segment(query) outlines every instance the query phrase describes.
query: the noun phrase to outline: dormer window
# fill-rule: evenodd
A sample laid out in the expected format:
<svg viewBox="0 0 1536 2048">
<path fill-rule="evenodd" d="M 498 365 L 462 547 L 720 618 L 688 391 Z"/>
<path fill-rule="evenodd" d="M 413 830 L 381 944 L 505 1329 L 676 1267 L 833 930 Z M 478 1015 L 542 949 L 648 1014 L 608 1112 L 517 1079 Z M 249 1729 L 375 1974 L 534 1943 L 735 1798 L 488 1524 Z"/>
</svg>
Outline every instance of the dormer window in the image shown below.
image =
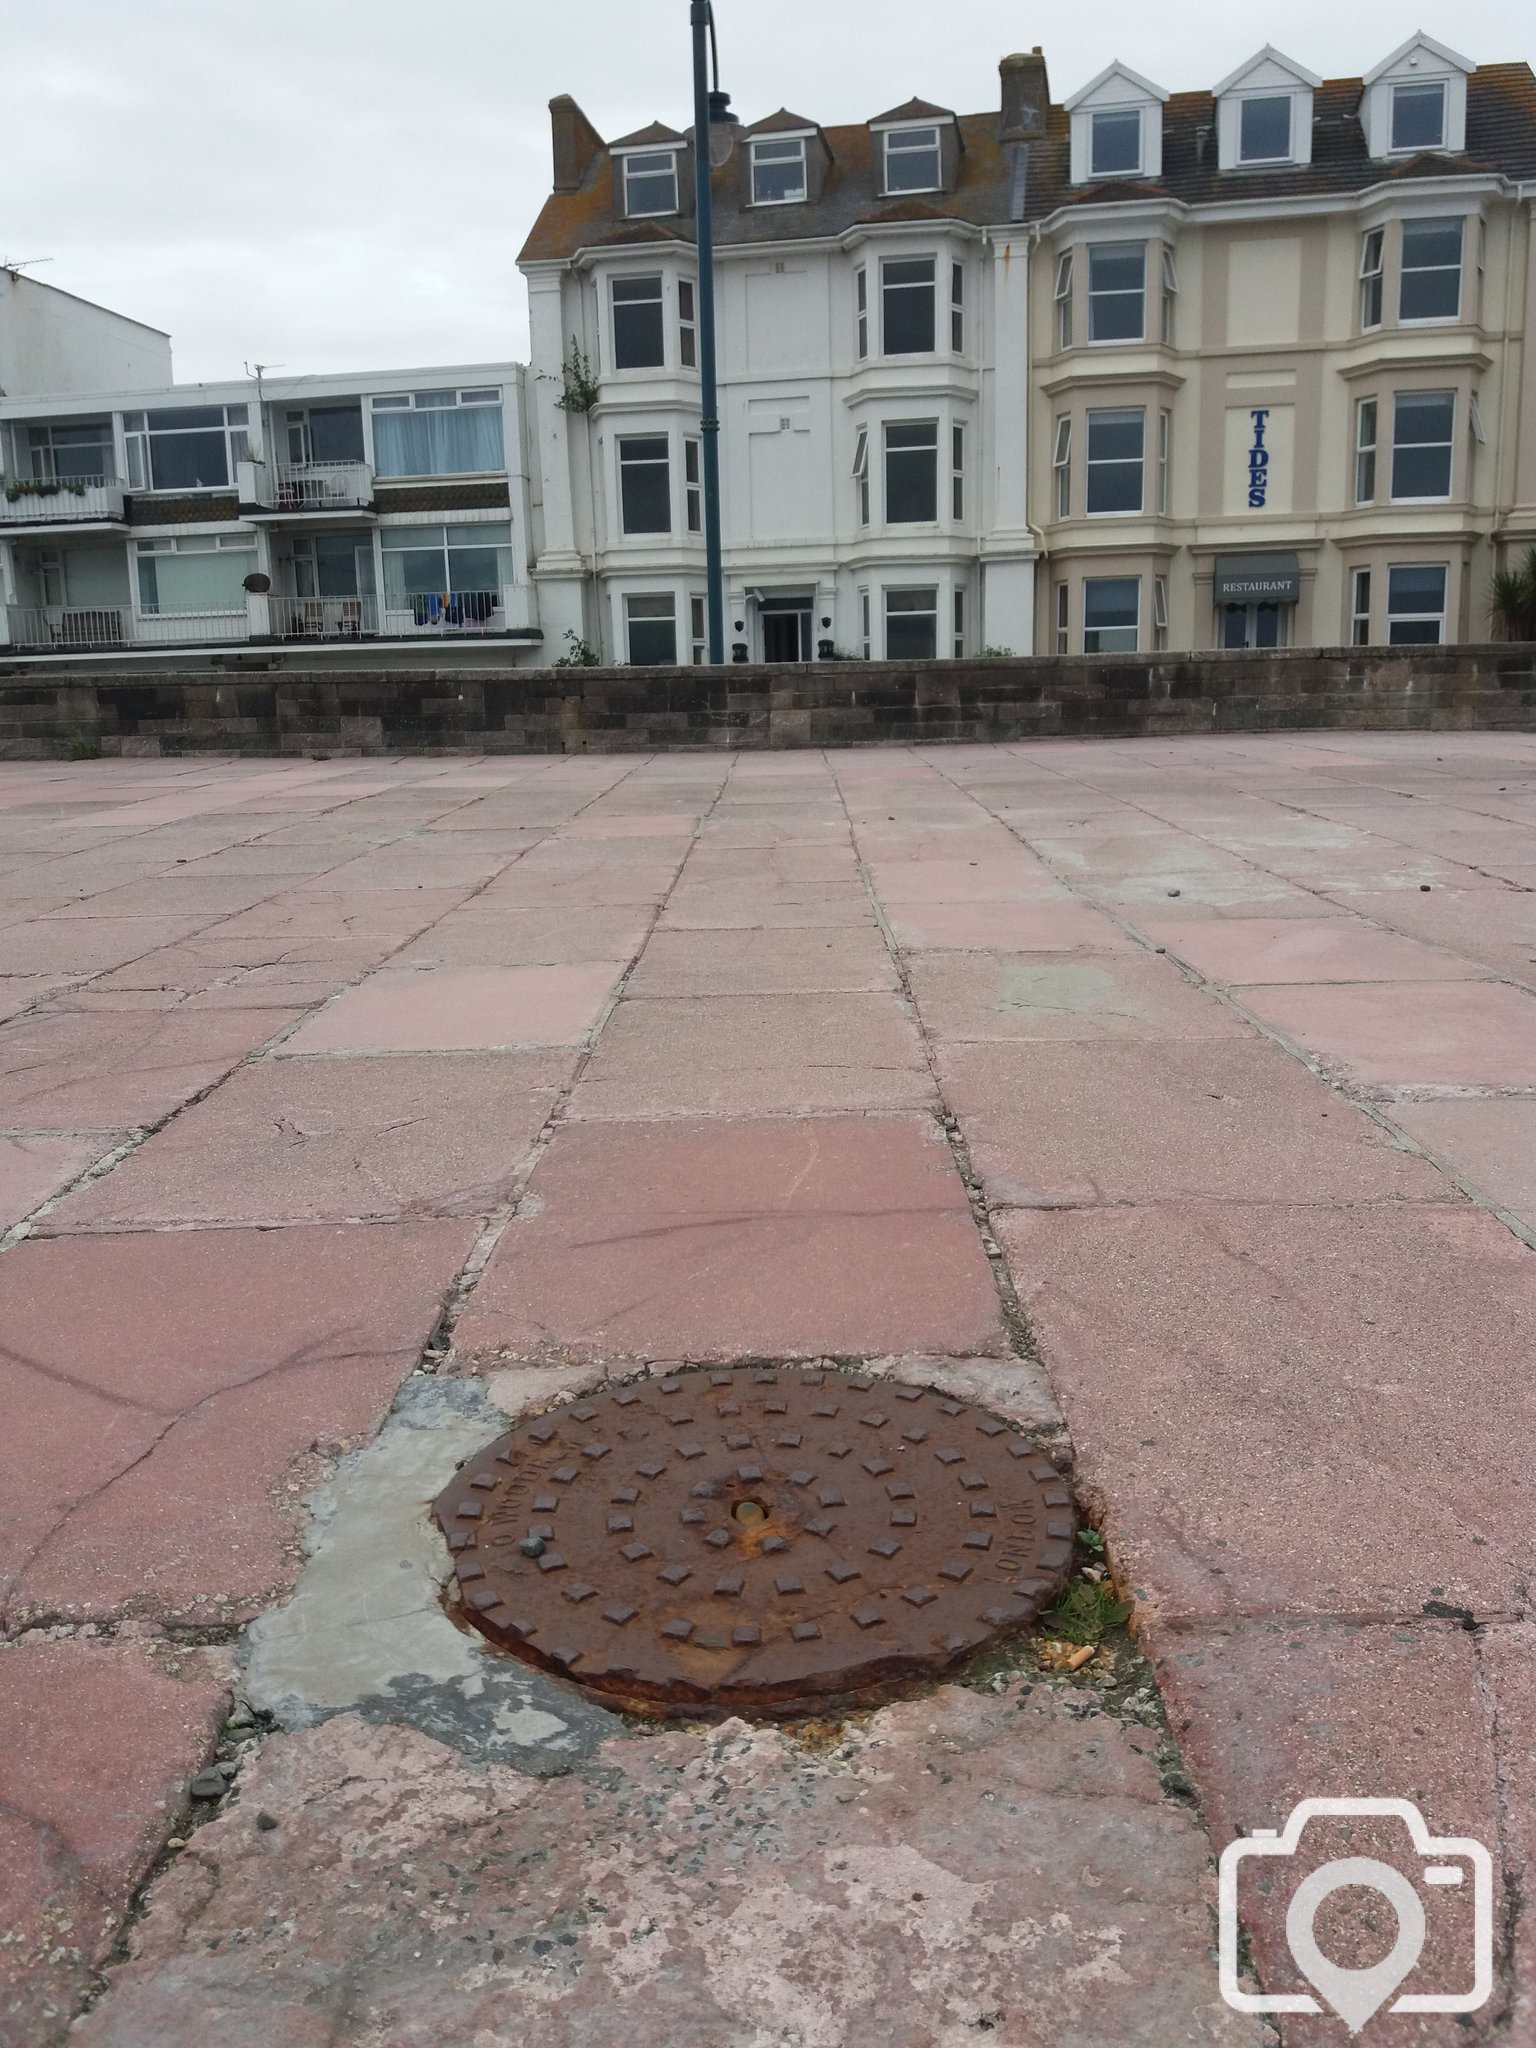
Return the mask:
<svg viewBox="0 0 1536 2048">
<path fill-rule="evenodd" d="M 885 193 L 890 194 L 935 191 L 942 187 L 940 133 L 936 124 L 888 131 L 885 136 Z"/>
<path fill-rule="evenodd" d="M 1140 108 L 1096 110 L 1091 122 L 1091 176 L 1095 178 L 1139 174 L 1142 164 L 1142 114 Z"/>
<path fill-rule="evenodd" d="M 1169 95 L 1163 89 L 1118 62 L 1108 67 L 1066 102 L 1070 120 L 1070 177 L 1075 186 L 1108 179 L 1159 180 L 1162 174 L 1163 105 Z"/>
<path fill-rule="evenodd" d="M 1239 159 L 1244 164 L 1288 162 L 1291 157 L 1292 98 L 1287 95 L 1246 97 L 1240 104 L 1239 137 Z"/>
<path fill-rule="evenodd" d="M 1268 45 L 1216 86 L 1219 169 L 1225 172 L 1310 163 L 1312 147 L 1313 96 L 1322 81 L 1290 58 Z"/>
<path fill-rule="evenodd" d="M 1365 75 L 1361 119 L 1369 155 L 1377 161 L 1427 152 L 1458 154 L 1466 148 L 1467 80 L 1474 67 L 1470 60 L 1425 35 L 1418 33 Z"/>
<path fill-rule="evenodd" d="M 1446 88 L 1443 80 L 1393 85 L 1391 96 L 1391 148 L 1393 152 L 1439 151 L 1445 147 L 1446 121 Z"/>
<path fill-rule="evenodd" d="M 630 153 L 624 159 L 625 217 L 632 218 L 675 214 L 678 210 L 677 152 L 665 151 Z"/>
<path fill-rule="evenodd" d="M 755 139 L 751 145 L 753 205 L 787 204 L 805 201 L 808 194 L 805 137 Z"/>
</svg>

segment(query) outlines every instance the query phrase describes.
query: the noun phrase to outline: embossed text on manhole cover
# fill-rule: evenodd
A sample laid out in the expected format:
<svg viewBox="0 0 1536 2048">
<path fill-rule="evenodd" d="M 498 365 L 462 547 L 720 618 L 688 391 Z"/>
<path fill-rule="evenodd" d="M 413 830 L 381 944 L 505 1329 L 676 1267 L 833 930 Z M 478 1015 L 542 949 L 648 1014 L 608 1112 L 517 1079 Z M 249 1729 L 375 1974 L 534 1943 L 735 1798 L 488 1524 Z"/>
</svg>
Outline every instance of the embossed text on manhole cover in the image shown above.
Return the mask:
<svg viewBox="0 0 1536 2048">
<path fill-rule="evenodd" d="M 1073 1528 L 1070 1489 L 1046 1456 L 993 1415 L 936 1390 L 834 1371 L 737 1368 L 646 1380 L 560 1408 L 511 1432 L 469 1460 L 434 1506 L 452 1551 L 464 1614 L 495 1643 L 617 1705 L 648 1713 L 806 1712 L 875 1701 L 914 1679 L 939 1675 L 983 1646 L 1027 1626 L 1052 1600 L 1070 1565 Z"/>
</svg>

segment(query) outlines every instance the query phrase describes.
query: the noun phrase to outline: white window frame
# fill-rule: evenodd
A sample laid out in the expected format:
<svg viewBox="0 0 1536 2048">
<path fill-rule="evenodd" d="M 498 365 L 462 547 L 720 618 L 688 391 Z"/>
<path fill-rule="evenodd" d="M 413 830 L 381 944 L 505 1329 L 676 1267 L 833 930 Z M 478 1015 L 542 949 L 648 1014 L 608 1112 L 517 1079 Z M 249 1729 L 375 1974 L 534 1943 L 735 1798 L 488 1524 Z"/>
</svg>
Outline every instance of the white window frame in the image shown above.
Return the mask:
<svg viewBox="0 0 1536 2048">
<path fill-rule="evenodd" d="M 1457 415 L 1457 393 L 1453 390 L 1393 392 L 1392 446 L 1392 467 L 1388 480 L 1389 502 L 1395 504 L 1443 504 L 1453 501 L 1456 482 L 1455 465 Z M 1418 448 L 1445 448 L 1448 453 L 1447 489 L 1444 493 L 1426 497 L 1398 496 L 1395 490 L 1398 442 L 1397 419 L 1399 401 L 1404 398 L 1413 399 L 1430 397 L 1449 398 L 1451 402 L 1451 418 L 1445 441 L 1402 443 L 1403 446 Z"/>
<path fill-rule="evenodd" d="M 674 217 L 680 210 L 680 183 L 677 148 L 659 147 L 626 152 L 623 157 L 624 214 L 626 219 Z M 632 186 L 642 179 L 651 179 L 666 175 L 656 168 L 664 158 L 669 165 L 672 184 L 672 198 L 669 206 L 637 208 L 632 202 Z"/>
<path fill-rule="evenodd" d="M 1379 449 L 1379 400 L 1374 396 L 1360 398 L 1356 404 L 1356 426 L 1354 456 L 1354 504 L 1367 505 L 1376 503 Z"/>
<path fill-rule="evenodd" d="M 868 271 L 867 265 L 861 264 L 855 270 L 856 359 L 861 362 L 869 360 L 869 336 Z"/>
<path fill-rule="evenodd" d="M 862 658 L 866 661 L 872 660 L 872 601 L 870 589 L 861 586 L 859 592 Z"/>
<path fill-rule="evenodd" d="M 1054 297 L 1056 312 L 1057 348 L 1063 351 L 1073 346 L 1074 318 L 1073 284 L 1074 270 L 1074 251 L 1069 248 L 1061 253 L 1057 262 Z"/>
<path fill-rule="evenodd" d="M 1086 416 L 1085 439 L 1085 517 L 1097 519 L 1131 518 L 1142 516 L 1145 510 L 1146 428 L 1146 407 L 1106 407 L 1090 409 Z M 1119 468 L 1128 467 L 1129 457 L 1099 457 L 1096 463 L 1092 453 L 1093 421 L 1111 416 L 1119 420 L 1128 420 L 1133 414 L 1141 421 L 1141 453 L 1138 465 L 1140 490 L 1137 504 L 1133 507 L 1096 511 L 1091 510 L 1093 469 L 1097 466 Z"/>
<path fill-rule="evenodd" d="M 1386 645 L 1445 645 L 1450 591 L 1449 563 L 1397 563 L 1388 565 L 1386 573 Z M 1438 569 L 1442 578 L 1442 596 L 1439 611 L 1413 612 L 1393 612 L 1391 580 L 1394 572 L 1400 569 L 1419 570 Z M 1437 625 L 1437 636 L 1434 642 L 1402 640 L 1394 641 L 1392 634 L 1394 623 L 1421 624 L 1432 621 Z"/>
<path fill-rule="evenodd" d="M 1052 462 L 1054 482 L 1055 516 L 1059 521 L 1071 518 L 1071 451 L 1073 424 L 1070 413 L 1060 415 L 1056 422 Z"/>
<path fill-rule="evenodd" d="M 1380 226 L 1366 229 L 1362 236 L 1359 272 L 1359 312 L 1361 332 L 1373 332 L 1382 325 L 1384 312 L 1384 272 L 1385 228 Z"/>
<path fill-rule="evenodd" d="M 1141 575 L 1087 577 L 1083 579 L 1082 613 L 1083 621 L 1083 653 L 1132 653 L 1140 651 L 1141 611 Z M 1120 583 L 1134 585 L 1136 592 L 1136 615 L 1134 623 L 1130 628 L 1089 626 L 1087 594 L 1089 587 L 1096 583 Z M 1129 648 L 1089 648 L 1087 644 L 1089 632 L 1123 632 L 1129 629 L 1134 636 Z"/>
<path fill-rule="evenodd" d="M 663 431 L 636 431 L 615 437 L 614 458 L 616 468 L 618 529 L 621 537 L 655 542 L 674 532 L 674 509 L 671 491 L 671 437 Z M 667 484 L 667 523 L 665 527 L 631 529 L 627 526 L 624 485 L 626 469 L 653 469 L 665 467 Z M 666 451 L 664 463 L 660 463 L 655 456 L 627 457 L 624 449 L 642 442 L 660 444 Z"/>
<path fill-rule="evenodd" d="M 965 521 L 966 431 L 964 422 L 951 421 L 951 516 L 954 523 L 960 526 Z"/>
<path fill-rule="evenodd" d="M 1416 328 L 1459 324 L 1463 316 L 1465 294 L 1466 216 L 1420 216 L 1404 220 L 1399 228 L 1398 326 Z M 1404 285 L 1407 277 L 1449 271 L 1453 268 L 1457 279 L 1456 306 L 1452 313 L 1410 316 L 1403 312 Z M 1454 225 L 1460 232 L 1460 245 L 1456 264 L 1414 265 L 1410 271 L 1406 260 L 1408 233 L 1411 228 L 1430 226 L 1443 227 Z"/>
<path fill-rule="evenodd" d="M 1448 145 L 1451 115 L 1449 78 L 1393 79 L 1387 97 L 1387 155 L 1407 157 L 1426 152 L 1443 153 Z M 1433 88 L 1439 88 L 1441 111 L 1439 139 L 1435 143 L 1418 142 L 1399 144 L 1395 140 L 1398 98 L 1404 92 L 1424 93 Z"/>
<path fill-rule="evenodd" d="M 870 434 L 867 427 L 861 425 L 856 432 L 854 457 L 851 474 L 855 482 L 858 523 L 861 527 L 868 527 L 871 522 L 869 459 Z"/>
<path fill-rule="evenodd" d="M 1357 566 L 1350 571 L 1350 645 L 1355 646 L 1370 646 L 1371 642 L 1372 569 L 1368 566 Z"/>
<path fill-rule="evenodd" d="M 1118 179 L 1137 180 L 1144 176 L 1147 157 L 1147 134 L 1146 107 L 1132 103 L 1106 106 L 1090 109 L 1087 125 L 1087 146 L 1088 176 L 1091 181 Z M 1125 120 L 1134 117 L 1138 123 L 1135 164 L 1120 168 L 1100 170 L 1096 164 L 1098 124 L 1102 120 Z"/>
<path fill-rule="evenodd" d="M 1152 609 L 1153 651 L 1165 651 L 1168 643 L 1168 578 L 1164 575 L 1153 575 L 1153 604 Z"/>
<path fill-rule="evenodd" d="M 245 404 L 212 404 L 202 407 L 161 405 L 127 412 L 123 415 L 124 439 L 128 487 L 134 492 L 172 496 L 194 496 L 206 493 L 230 493 L 237 488 L 236 464 L 249 458 L 249 406 Z M 156 486 L 153 479 L 152 440 L 180 435 L 220 432 L 224 434 L 227 480 L 224 484 Z M 197 428 L 151 428 L 148 423 L 152 413 L 185 410 L 220 412 L 223 416 L 221 425 L 212 424 Z"/>
<path fill-rule="evenodd" d="M 1157 450 L 1156 510 L 1160 516 L 1165 516 L 1168 509 L 1168 494 L 1171 439 L 1171 409 L 1161 407 L 1158 413 Z"/>
<path fill-rule="evenodd" d="M 805 135 L 773 135 L 753 138 L 750 146 L 753 208 L 806 203 L 808 196 L 808 167 Z M 758 191 L 758 172 L 760 166 L 770 163 L 784 164 L 798 161 L 800 175 L 799 190 L 775 197 L 765 197 Z"/>
<path fill-rule="evenodd" d="M 681 277 L 677 282 L 678 305 L 679 365 L 685 369 L 697 369 L 697 281 L 690 277 Z"/>
<path fill-rule="evenodd" d="M 882 171 L 883 197 L 899 197 L 943 189 L 943 123 L 924 121 L 882 131 Z M 934 177 L 932 183 L 894 185 L 891 180 L 892 157 L 914 157 L 931 153 L 934 159 Z"/>
<path fill-rule="evenodd" d="M 1134 346 L 1146 341 L 1147 261 L 1147 242 L 1132 240 L 1116 240 L 1089 244 L 1086 249 L 1087 289 L 1087 340 L 1090 347 Z M 1123 287 L 1095 290 L 1093 277 L 1094 259 L 1097 253 L 1122 254 L 1133 250 L 1139 252 L 1141 259 L 1141 284 L 1135 293 Z M 1139 298 L 1141 314 L 1140 324 L 1136 334 L 1099 337 L 1094 331 L 1094 312 L 1096 300 L 1130 299 L 1133 295 Z"/>
<path fill-rule="evenodd" d="M 939 307 L 938 291 L 940 268 L 938 256 L 915 253 L 881 258 L 879 274 L 880 306 L 879 313 L 881 358 L 908 361 L 938 353 Z M 889 296 L 892 292 L 916 294 L 926 289 L 930 296 L 932 338 L 929 349 L 891 351 L 887 331 L 887 315 Z M 890 281 L 888 274 L 896 265 L 914 266 L 926 263 L 931 267 L 931 276 L 926 282 L 916 279 Z"/>
<path fill-rule="evenodd" d="M 705 665 L 707 658 L 707 630 L 706 617 L 707 601 L 705 596 L 691 593 L 688 599 L 689 608 L 691 664 L 696 666 Z"/>
<path fill-rule="evenodd" d="M 953 354 L 962 356 L 965 352 L 965 267 L 961 262 L 951 260 L 950 322 L 950 347 Z"/>
<path fill-rule="evenodd" d="M 940 420 L 933 418 L 912 420 L 888 420 L 883 423 L 882 447 L 883 461 L 883 507 L 885 524 L 909 529 L 932 526 L 938 524 L 941 501 L 940 488 Z M 933 483 L 934 515 L 931 520 L 894 520 L 891 511 L 890 466 L 893 453 L 902 456 L 931 453 L 933 464 Z M 893 430 L 902 433 L 931 432 L 933 440 L 913 441 L 893 446 L 891 437 Z"/>
<path fill-rule="evenodd" d="M 662 271 L 619 272 L 610 278 L 608 292 L 609 341 L 611 365 L 614 374 L 625 376 L 645 376 L 667 367 L 666 332 L 666 277 Z M 619 332 L 621 303 L 626 307 L 659 308 L 660 362 L 619 365 Z M 615 295 L 620 285 L 627 287 L 655 286 L 654 296 L 619 301 Z"/>
<path fill-rule="evenodd" d="M 1175 335 L 1175 314 L 1178 291 L 1178 283 L 1175 252 L 1172 245 L 1166 242 L 1161 245 L 1161 262 L 1162 284 L 1160 330 L 1162 344 L 1166 347 L 1173 347 Z"/>
<path fill-rule="evenodd" d="M 886 658 L 899 660 L 937 658 L 940 645 L 940 586 L 922 585 L 887 585 L 883 592 L 883 609 Z M 931 619 L 933 624 L 933 656 L 892 656 L 890 652 L 890 625 L 893 598 L 927 597 L 931 595 L 931 605 L 905 607 L 895 612 L 898 617 Z"/>
<path fill-rule="evenodd" d="M 953 617 L 952 649 L 955 660 L 965 659 L 966 651 L 966 586 L 957 582 L 952 593 Z"/>
<path fill-rule="evenodd" d="M 1055 585 L 1055 650 L 1058 655 L 1070 654 L 1070 586 L 1065 580 Z"/>
<path fill-rule="evenodd" d="M 649 666 L 668 666 L 672 663 L 637 664 L 633 661 L 632 646 L 632 628 L 637 618 L 648 623 L 669 616 L 673 633 L 673 647 L 672 664 L 677 660 L 677 627 L 676 598 L 673 592 L 654 592 L 624 592 L 621 600 L 624 631 L 624 660 L 626 665 Z M 639 612 L 634 608 L 641 605 L 650 605 L 658 608 L 650 612 Z M 669 611 L 663 614 L 659 607 L 665 601 Z"/>
<path fill-rule="evenodd" d="M 1296 162 L 1297 93 L 1289 90 L 1272 88 L 1241 94 L 1236 101 L 1236 168 L 1271 168 Z M 1248 156 L 1243 149 L 1243 129 L 1246 110 L 1251 105 L 1282 100 L 1286 104 L 1288 116 L 1286 147 L 1283 154 L 1264 156 Z"/>
<path fill-rule="evenodd" d="M 685 529 L 690 536 L 702 533 L 701 441 L 698 437 L 688 436 L 684 438 L 684 483 Z"/>
</svg>

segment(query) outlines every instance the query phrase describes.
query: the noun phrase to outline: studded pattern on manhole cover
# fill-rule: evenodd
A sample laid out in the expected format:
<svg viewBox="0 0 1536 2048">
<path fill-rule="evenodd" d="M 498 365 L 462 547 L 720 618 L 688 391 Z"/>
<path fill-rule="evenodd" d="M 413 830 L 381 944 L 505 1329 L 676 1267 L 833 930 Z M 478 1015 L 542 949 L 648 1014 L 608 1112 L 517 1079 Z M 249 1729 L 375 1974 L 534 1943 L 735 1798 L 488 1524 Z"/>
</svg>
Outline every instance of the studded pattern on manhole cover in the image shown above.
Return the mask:
<svg viewBox="0 0 1536 2048">
<path fill-rule="evenodd" d="M 581 1400 L 516 1429 L 469 1460 L 434 1506 L 454 1557 L 464 1614 L 495 1643 L 615 1704 L 650 1713 L 793 1712 L 872 1702 L 913 1679 L 940 1674 L 979 1648 L 1028 1624 L 1049 1604 L 1071 1563 L 1073 1526 L 1070 1490 L 1049 1459 L 991 1414 L 932 1389 L 830 1371 L 744 1369 L 682 1372 Z"/>
</svg>

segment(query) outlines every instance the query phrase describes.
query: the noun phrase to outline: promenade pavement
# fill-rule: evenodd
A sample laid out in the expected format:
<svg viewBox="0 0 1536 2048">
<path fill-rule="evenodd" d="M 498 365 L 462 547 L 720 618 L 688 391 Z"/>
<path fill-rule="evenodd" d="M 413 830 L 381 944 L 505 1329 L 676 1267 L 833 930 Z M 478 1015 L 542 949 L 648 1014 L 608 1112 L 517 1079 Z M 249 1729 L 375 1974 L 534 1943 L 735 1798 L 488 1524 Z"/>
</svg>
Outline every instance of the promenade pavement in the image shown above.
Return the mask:
<svg viewBox="0 0 1536 2048">
<path fill-rule="evenodd" d="M 0 2040 L 6 2048 L 619 2048 L 931 2048 L 1345 2042 L 1337 2013 L 1239 2013 L 1218 1995 L 1215 1856 L 1310 1795 L 1411 1799 L 1437 1836 L 1475 1837 L 1491 1854 L 1493 1979 L 1476 2012 L 1380 2012 L 1367 2042 L 1536 2042 L 1536 1618 L 1536 738 L 1507 734 L 1328 734 L 723 755 L 0 764 Z M 836 1725 L 644 1728 L 483 1654 L 443 1618 L 427 1503 L 463 1456 L 531 1408 L 653 1365 L 741 1359 L 856 1361 L 983 1399 L 1057 1450 L 1134 1619 L 1080 1671 L 1032 1645 L 939 1689 Z M 1305 1993 L 1288 1951 L 1284 1882 L 1244 1894 L 1246 1992 Z M 1469 1976 L 1474 1899 L 1440 1887 L 1413 1991 L 1457 1990 Z M 1354 1892 L 1318 1914 L 1324 1951 L 1361 1968 L 1393 1946 L 1379 1894 Z M 1412 1863 L 1387 1822 L 1332 1823 L 1331 1850 Z"/>
</svg>

